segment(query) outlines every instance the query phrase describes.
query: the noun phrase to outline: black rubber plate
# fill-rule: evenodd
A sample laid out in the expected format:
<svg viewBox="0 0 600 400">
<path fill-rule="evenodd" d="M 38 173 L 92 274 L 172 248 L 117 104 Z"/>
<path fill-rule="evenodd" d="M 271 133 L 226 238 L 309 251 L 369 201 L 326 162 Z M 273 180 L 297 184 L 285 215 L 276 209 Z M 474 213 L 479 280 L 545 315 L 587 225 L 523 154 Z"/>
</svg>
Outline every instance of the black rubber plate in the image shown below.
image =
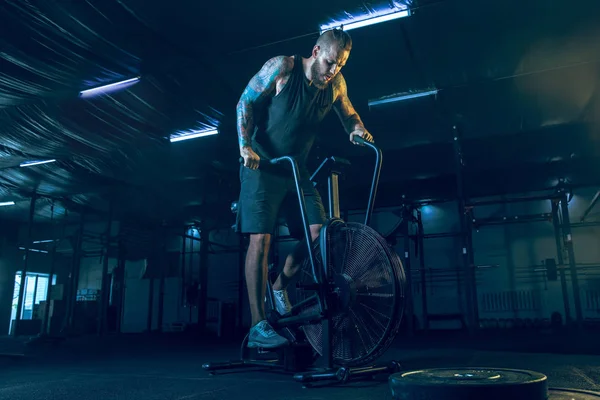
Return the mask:
<svg viewBox="0 0 600 400">
<path fill-rule="evenodd" d="M 549 400 L 596 400 L 600 399 L 600 393 L 596 392 L 576 390 L 574 389 L 552 388 L 549 391 Z"/>
<path fill-rule="evenodd" d="M 548 400 L 547 379 L 545 375 L 534 371 L 481 367 L 483 368 L 446 368 L 409 371 L 391 375 L 389 379 L 390 388 L 394 399 L 408 400 L 419 399 L 468 400 L 473 399 L 498 400 Z"/>
</svg>

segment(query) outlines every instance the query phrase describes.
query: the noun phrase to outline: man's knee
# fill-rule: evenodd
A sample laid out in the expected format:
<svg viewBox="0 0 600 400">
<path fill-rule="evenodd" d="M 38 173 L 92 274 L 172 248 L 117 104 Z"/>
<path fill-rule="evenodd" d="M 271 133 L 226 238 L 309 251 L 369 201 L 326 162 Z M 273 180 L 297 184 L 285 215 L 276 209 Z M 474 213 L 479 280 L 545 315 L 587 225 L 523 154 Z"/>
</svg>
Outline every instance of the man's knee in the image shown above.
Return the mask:
<svg viewBox="0 0 600 400">
<path fill-rule="evenodd" d="M 249 250 L 257 253 L 261 255 L 268 254 L 271 240 L 271 234 L 251 234 L 249 242 Z"/>
</svg>

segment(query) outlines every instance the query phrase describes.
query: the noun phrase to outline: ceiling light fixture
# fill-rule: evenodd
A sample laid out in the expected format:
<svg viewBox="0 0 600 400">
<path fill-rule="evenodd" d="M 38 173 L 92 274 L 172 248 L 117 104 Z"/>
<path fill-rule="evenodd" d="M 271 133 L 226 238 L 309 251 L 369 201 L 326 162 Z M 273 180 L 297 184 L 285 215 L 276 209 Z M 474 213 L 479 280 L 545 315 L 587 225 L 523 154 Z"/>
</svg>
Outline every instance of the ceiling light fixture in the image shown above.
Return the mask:
<svg viewBox="0 0 600 400">
<path fill-rule="evenodd" d="M 44 164 L 49 163 L 56 162 L 55 158 L 50 160 L 46 160 L 30 161 L 24 162 L 20 164 L 20 167 L 27 167 Z"/>
<path fill-rule="evenodd" d="M 408 93 L 402 94 L 398 94 L 387 96 L 377 99 L 368 101 L 368 105 L 372 106 L 395 102 L 407 100 L 425 96 L 434 95 L 438 93 L 437 89 L 433 90 L 430 90 L 422 92 Z"/>
<path fill-rule="evenodd" d="M 0 207 L 3 206 L 10 206 L 15 205 L 15 202 L 13 201 L 9 201 L 5 202 L 0 202 Z"/>
<path fill-rule="evenodd" d="M 84 90 L 79 93 L 79 96 L 83 98 L 91 97 L 95 95 L 108 92 L 126 88 L 138 82 L 141 77 L 137 77 L 118 82 L 90 89 Z"/>
<path fill-rule="evenodd" d="M 170 136 L 169 138 L 170 142 L 176 142 L 181 141 L 218 134 L 218 129 L 214 129 L 196 130 L 192 130 L 183 132 L 179 132 Z"/>
<path fill-rule="evenodd" d="M 405 10 L 393 11 L 395 12 L 380 13 L 378 15 L 361 19 L 351 19 L 328 24 L 320 26 L 320 33 L 322 33 L 327 30 L 328 30 L 342 26 L 344 31 L 346 31 L 376 24 L 410 16 L 411 14 L 409 9 L 403 9 Z"/>
<path fill-rule="evenodd" d="M 48 251 L 44 250 L 30 248 L 26 250 L 33 252 L 42 253 L 48 254 Z M 20 250 L 25 250 L 27 249 L 23 247 L 19 247 Z"/>
</svg>

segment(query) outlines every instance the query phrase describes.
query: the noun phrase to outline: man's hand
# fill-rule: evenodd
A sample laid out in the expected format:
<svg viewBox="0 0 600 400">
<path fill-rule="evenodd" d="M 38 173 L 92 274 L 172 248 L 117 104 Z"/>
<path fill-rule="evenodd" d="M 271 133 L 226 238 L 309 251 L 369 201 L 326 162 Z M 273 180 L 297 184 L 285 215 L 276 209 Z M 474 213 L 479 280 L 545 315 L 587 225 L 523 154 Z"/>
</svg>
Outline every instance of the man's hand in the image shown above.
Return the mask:
<svg viewBox="0 0 600 400">
<path fill-rule="evenodd" d="M 249 146 L 245 146 L 240 148 L 240 154 L 244 160 L 244 166 L 250 169 L 256 170 L 259 166 L 260 158 L 256 152 Z"/>
<path fill-rule="evenodd" d="M 358 136 L 362 138 L 366 141 L 373 143 L 374 142 L 373 137 L 367 130 L 357 129 L 350 133 L 350 141 L 353 143 L 358 145 L 358 143 L 354 141 L 354 137 Z"/>
</svg>

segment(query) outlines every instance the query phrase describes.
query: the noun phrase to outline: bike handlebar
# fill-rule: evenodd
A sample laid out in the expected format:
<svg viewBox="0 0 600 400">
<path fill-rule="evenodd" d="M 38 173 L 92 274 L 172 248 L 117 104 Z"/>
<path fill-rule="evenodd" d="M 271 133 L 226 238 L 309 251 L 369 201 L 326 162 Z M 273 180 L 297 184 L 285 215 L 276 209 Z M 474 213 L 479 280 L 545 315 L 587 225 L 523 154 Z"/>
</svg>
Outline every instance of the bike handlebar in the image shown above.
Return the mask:
<svg viewBox="0 0 600 400">
<path fill-rule="evenodd" d="M 382 151 L 375 144 L 366 140 L 359 136 L 355 136 L 354 141 L 355 143 L 369 147 L 375 152 L 376 158 L 371 187 L 365 220 L 365 225 L 369 225 L 373 211 L 380 176 L 382 159 Z M 298 167 L 295 158 L 288 156 L 281 157 L 267 160 L 261 158 L 259 162 L 259 168 L 269 164 L 278 164 L 285 160 L 286 161 L 290 162 L 295 178 L 297 188 L 300 194 Z M 238 159 L 243 166 L 244 160 L 242 156 Z M 305 232 L 307 238 L 311 238 L 307 231 Z"/>
<path fill-rule="evenodd" d="M 354 142 L 360 145 L 363 145 L 371 148 L 377 152 L 379 149 L 374 143 L 367 141 L 363 138 L 359 136 L 355 136 L 354 138 Z"/>
<path fill-rule="evenodd" d="M 259 167 L 269 164 L 278 164 L 285 160 L 291 161 L 289 156 L 282 156 L 284 157 L 274 158 L 269 160 L 261 158 L 259 162 Z M 377 152 L 380 150 L 372 143 L 367 141 L 359 136 L 354 136 L 354 142 L 360 145 L 364 145 L 370 147 Z M 244 158 L 239 156 L 239 163 L 243 165 L 244 163 Z"/>
<path fill-rule="evenodd" d="M 259 161 L 259 169 L 262 165 L 263 167 L 266 165 L 270 164 L 272 165 L 281 163 L 284 160 L 288 159 L 290 157 L 278 157 L 280 158 L 276 158 L 270 159 L 271 160 L 261 158 Z M 239 157 L 239 163 L 243 165 L 244 163 L 244 159 L 243 157 Z"/>
</svg>

